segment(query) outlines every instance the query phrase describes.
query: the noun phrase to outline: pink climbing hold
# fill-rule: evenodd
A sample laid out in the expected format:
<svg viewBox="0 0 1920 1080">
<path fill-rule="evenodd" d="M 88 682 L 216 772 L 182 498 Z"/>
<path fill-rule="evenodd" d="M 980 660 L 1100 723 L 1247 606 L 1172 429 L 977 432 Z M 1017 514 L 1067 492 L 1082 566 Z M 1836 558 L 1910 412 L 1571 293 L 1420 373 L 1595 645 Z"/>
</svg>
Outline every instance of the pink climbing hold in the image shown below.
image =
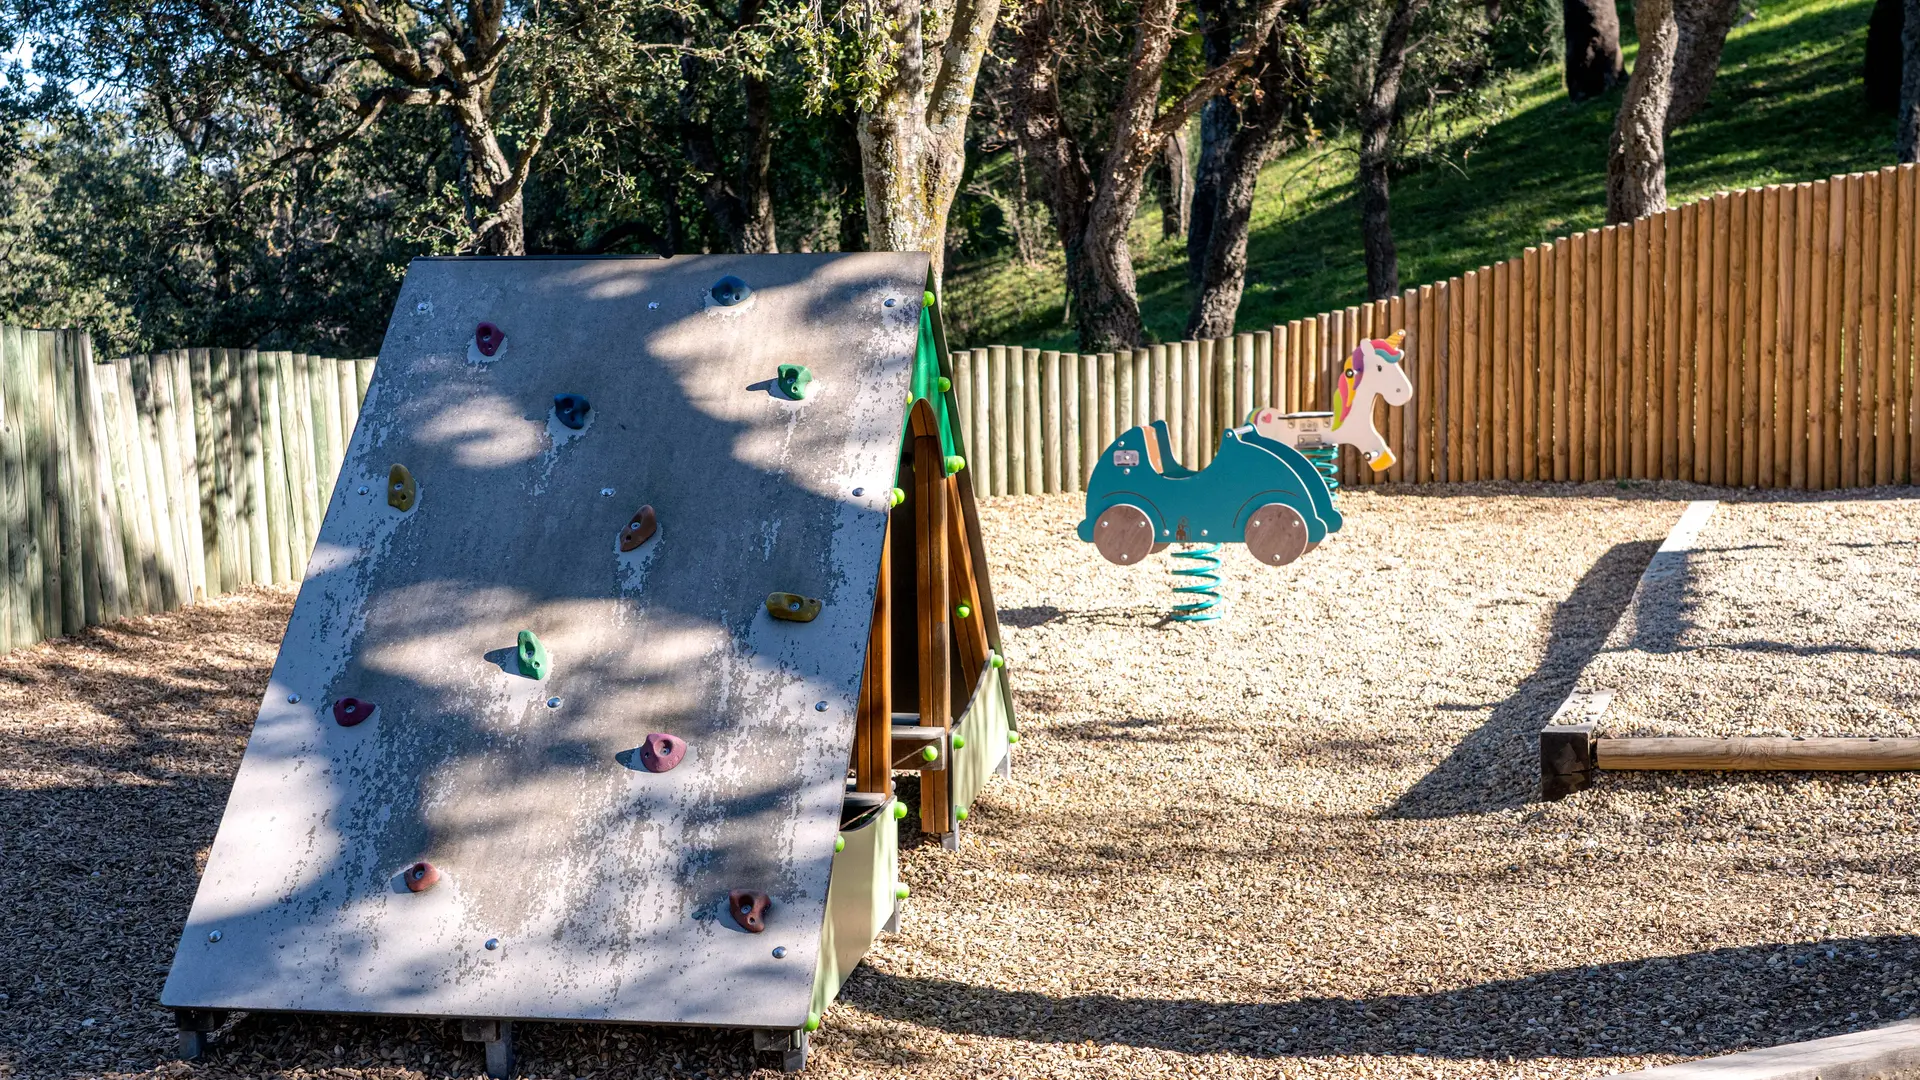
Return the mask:
<svg viewBox="0 0 1920 1080">
<path fill-rule="evenodd" d="M 654 733 L 648 735 L 640 748 L 640 755 L 643 766 L 650 772 L 663 773 L 672 769 L 680 763 L 684 756 L 686 748 L 685 741 L 664 733 Z"/>
<path fill-rule="evenodd" d="M 505 338 L 504 332 L 490 322 L 481 322 L 478 326 L 475 333 L 475 345 L 483 355 L 491 357 L 495 354 Z"/>
<path fill-rule="evenodd" d="M 333 703 L 333 717 L 339 725 L 345 727 L 355 726 L 372 716 L 376 707 L 373 703 L 350 697 L 342 697 Z"/>
</svg>

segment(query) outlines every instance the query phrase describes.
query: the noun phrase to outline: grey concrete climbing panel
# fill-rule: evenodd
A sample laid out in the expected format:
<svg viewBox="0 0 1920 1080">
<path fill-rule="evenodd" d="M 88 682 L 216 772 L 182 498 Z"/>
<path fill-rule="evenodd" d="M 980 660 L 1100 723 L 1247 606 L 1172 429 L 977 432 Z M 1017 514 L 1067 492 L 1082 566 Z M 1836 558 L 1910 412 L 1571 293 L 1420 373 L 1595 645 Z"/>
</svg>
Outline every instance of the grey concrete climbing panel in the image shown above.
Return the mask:
<svg viewBox="0 0 1920 1080">
<path fill-rule="evenodd" d="M 627 259 L 419 260 L 409 271 L 162 999 L 170 1006 L 798 1028 L 809 1010 L 868 627 L 928 264 L 923 254 L 848 254 Z M 769 894 L 765 933 L 747 934 L 726 910 L 730 889 Z M 810 623 L 772 619 L 764 600 L 778 590 L 823 601 Z M 678 766 L 652 773 L 639 749 L 656 732 L 684 740 Z M 531 629 L 548 654 L 544 680 L 522 676 L 516 642 Z M 653 507 L 654 535 L 625 552 L 619 539 L 642 505 Z M 802 364 L 813 378 L 798 402 L 775 385 L 780 364 Z M 742 303 L 716 303 L 711 286 L 732 274 L 752 290 Z M 409 892 L 404 872 L 423 859 L 439 872 L 431 890 Z M 394 464 L 413 479 L 409 510 L 388 500 Z M 333 703 L 350 696 L 360 708 L 352 725 L 336 720 Z"/>
</svg>

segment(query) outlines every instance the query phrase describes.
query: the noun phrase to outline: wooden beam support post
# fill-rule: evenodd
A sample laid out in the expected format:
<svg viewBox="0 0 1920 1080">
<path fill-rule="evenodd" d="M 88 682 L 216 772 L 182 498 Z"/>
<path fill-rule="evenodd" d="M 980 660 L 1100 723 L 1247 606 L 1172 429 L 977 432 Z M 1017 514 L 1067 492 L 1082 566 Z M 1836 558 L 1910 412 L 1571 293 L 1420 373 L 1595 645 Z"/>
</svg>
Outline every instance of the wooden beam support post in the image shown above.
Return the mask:
<svg viewBox="0 0 1920 1080">
<path fill-rule="evenodd" d="M 972 551 L 966 529 L 966 519 L 957 476 L 945 479 L 945 494 L 948 501 L 948 553 L 951 560 L 950 577 L 952 606 L 957 622 L 955 633 L 960 653 L 962 686 L 967 696 L 972 694 L 988 664 L 990 651 L 981 594 L 974 571 Z M 969 614 L 963 617 L 958 614 L 963 604 Z"/>
<path fill-rule="evenodd" d="M 924 398 L 912 406 L 916 584 L 918 600 L 919 726 L 946 730 L 950 725 L 951 699 L 951 658 L 948 532 L 949 505 L 943 457 L 937 419 Z M 947 773 L 922 773 L 920 797 L 921 828 L 924 832 L 945 837 L 954 830 Z"/>
<path fill-rule="evenodd" d="M 892 671 L 890 606 L 891 602 L 891 530 L 890 526 L 880 556 L 873 613 L 859 705 L 854 752 L 855 790 L 892 797 Z"/>
</svg>

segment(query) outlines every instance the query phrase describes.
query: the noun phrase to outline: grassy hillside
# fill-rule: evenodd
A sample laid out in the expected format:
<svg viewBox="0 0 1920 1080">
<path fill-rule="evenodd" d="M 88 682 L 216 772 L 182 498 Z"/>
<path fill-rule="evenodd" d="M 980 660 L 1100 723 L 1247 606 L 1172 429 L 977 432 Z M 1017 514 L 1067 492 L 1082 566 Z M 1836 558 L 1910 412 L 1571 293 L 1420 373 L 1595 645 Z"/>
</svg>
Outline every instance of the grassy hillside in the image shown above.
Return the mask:
<svg viewBox="0 0 1920 1080">
<path fill-rule="evenodd" d="M 1894 120 L 1867 110 L 1859 76 L 1871 0 L 1763 0 L 1755 18 L 1731 32 L 1709 106 L 1670 141 L 1669 198 L 1683 202 L 1718 190 L 1816 178 L 1891 164 Z M 1393 218 L 1403 285 L 1422 284 L 1509 257 L 1526 246 L 1603 223 L 1606 148 L 1619 95 L 1576 106 L 1564 99 L 1556 66 L 1514 79 L 1507 110 L 1488 125 L 1466 160 L 1397 177 L 1393 190 Z M 1237 320 L 1245 331 L 1362 300 L 1365 286 L 1351 142 L 1315 145 L 1277 160 L 1263 172 L 1253 218 L 1248 286 Z M 952 268 L 947 286 L 949 327 L 956 344 L 1014 343 L 1071 349 L 1075 337 L 1062 318 L 1062 265 L 1056 252 L 1033 267 L 1008 258 Z M 1183 243 L 1161 241 L 1158 211 L 1146 210 L 1134 223 L 1133 244 L 1146 325 L 1156 341 L 1181 338 L 1187 314 Z"/>
</svg>

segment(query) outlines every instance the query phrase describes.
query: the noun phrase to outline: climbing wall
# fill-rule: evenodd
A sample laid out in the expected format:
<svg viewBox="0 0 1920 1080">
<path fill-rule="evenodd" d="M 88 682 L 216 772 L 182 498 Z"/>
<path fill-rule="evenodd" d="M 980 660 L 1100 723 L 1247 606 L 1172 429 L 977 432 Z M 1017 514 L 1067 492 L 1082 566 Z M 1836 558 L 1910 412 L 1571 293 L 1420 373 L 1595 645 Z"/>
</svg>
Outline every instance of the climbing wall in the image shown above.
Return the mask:
<svg viewBox="0 0 1920 1080">
<path fill-rule="evenodd" d="M 364 406 L 162 998 L 166 1006 L 796 1028 L 806 1020 L 852 741 L 859 684 L 928 271 L 924 254 L 418 260 L 409 269 Z M 727 911 L 731 889 L 767 893 L 766 931 L 748 934 Z M 684 742 L 684 760 L 669 772 L 648 772 L 637 749 L 656 732 Z M 772 620 L 763 603 L 776 590 L 823 601 L 813 622 Z M 549 653 L 545 679 L 522 675 L 515 638 L 530 629 Z M 658 532 L 628 553 L 618 538 L 642 505 L 652 506 Z M 780 364 L 805 365 L 813 381 L 797 402 L 775 384 Z M 752 291 L 740 304 L 716 303 L 713 285 L 732 274 Z M 389 504 L 393 464 L 412 477 L 411 510 Z M 371 719 L 336 723 L 334 703 L 348 697 L 373 706 Z M 410 892 L 405 870 L 423 859 L 439 873 L 432 889 Z M 489 357 L 475 340 L 481 322 L 505 335 Z"/>
</svg>

